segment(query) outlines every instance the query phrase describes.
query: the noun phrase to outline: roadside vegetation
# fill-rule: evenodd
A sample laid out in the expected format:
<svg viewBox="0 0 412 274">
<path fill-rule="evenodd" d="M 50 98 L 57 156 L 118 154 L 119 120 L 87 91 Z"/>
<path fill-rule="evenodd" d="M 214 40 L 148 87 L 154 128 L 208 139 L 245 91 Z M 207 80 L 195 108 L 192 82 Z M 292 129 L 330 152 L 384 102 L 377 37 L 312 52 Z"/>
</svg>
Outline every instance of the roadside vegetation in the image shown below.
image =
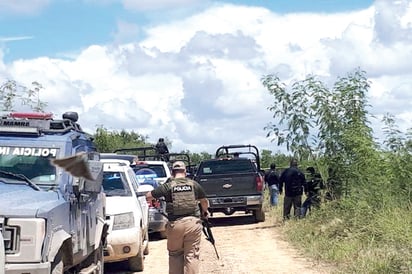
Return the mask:
<svg viewBox="0 0 412 274">
<path fill-rule="evenodd" d="M 380 145 L 376 142 L 369 126 L 369 119 L 373 118 L 368 111 L 367 93 L 369 85 L 365 72 L 357 70 L 345 77 L 339 78 L 330 90 L 314 76 L 288 86 L 284 84 L 273 74 L 263 77 L 263 84 L 274 97 L 274 103 L 271 109 L 275 122 L 267 127 L 269 137 L 280 145 L 286 145 L 292 156 L 299 159 L 302 167 L 315 166 L 324 180 L 326 187 L 322 191 L 323 202 L 321 208 L 313 211 L 304 219 L 286 221 L 282 227 L 287 238 L 312 257 L 338 265 L 342 273 L 412 273 L 412 140 L 410 132 L 401 132 L 396 125 L 394 117 L 389 114 L 383 117 L 385 140 Z M 271 214 L 278 222 L 281 214 L 281 203 Z"/>
</svg>

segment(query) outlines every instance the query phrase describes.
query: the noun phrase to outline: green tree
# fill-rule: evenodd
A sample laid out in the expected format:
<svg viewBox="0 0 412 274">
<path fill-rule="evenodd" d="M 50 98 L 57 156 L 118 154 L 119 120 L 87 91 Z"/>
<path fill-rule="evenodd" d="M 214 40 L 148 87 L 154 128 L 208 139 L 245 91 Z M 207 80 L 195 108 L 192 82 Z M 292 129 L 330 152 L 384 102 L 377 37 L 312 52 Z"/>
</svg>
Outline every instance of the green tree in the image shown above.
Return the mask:
<svg viewBox="0 0 412 274">
<path fill-rule="evenodd" d="M 331 89 L 327 88 L 325 84 L 314 76 L 310 76 L 303 80 L 294 82 L 290 87 L 280 81 L 276 75 L 267 75 L 262 78 L 262 83 L 274 98 L 274 102 L 268 109 L 273 112 L 274 122 L 268 124 L 265 128 L 269 137 L 279 145 L 284 145 L 293 155 L 301 160 L 316 160 L 318 170 L 322 171 L 324 179 L 331 177 L 331 171 L 335 175 L 333 186 L 329 186 L 334 195 L 338 196 L 350 190 L 352 186 L 347 179 L 351 177 L 356 184 L 366 184 L 373 180 L 370 175 L 374 173 L 378 158 L 372 134 L 372 130 L 369 126 L 366 95 L 370 85 L 365 72 L 358 69 L 344 77 L 339 77 Z"/>
<path fill-rule="evenodd" d="M 2 111 L 15 111 L 17 100 L 23 105 L 27 105 L 32 111 L 39 112 L 43 112 L 48 104 L 40 99 L 40 93 L 44 88 L 41 84 L 36 81 L 32 82 L 32 88 L 28 88 L 22 85 L 20 85 L 14 80 L 8 80 L 0 86 L 0 103 L 2 106 Z"/>
<path fill-rule="evenodd" d="M 123 148 L 127 148 L 142 147 L 152 145 L 147 142 L 148 137 L 139 134 L 133 131 L 129 132 L 125 130 L 117 131 L 110 131 L 105 128 L 101 124 L 96 130 L 94 136 L 94 140 L 99 152 L 105 153 L 106 152 L 112 152 L 117 149 Z"/>
<path fill-rule="evenodd" d="M 13 107 L 15 99 L 17 95 L 17 88 L 18 86 L 16 81 L 12 80 L 8 80 L 0 86 L 0 98 L 2 106 L 2 111 L 14 111 L 14 107 Z"/>
<path fill-rule="evenodd" d="M 399 129 L 395 122 L 395 117 L 390 114 L 386 114 L 383 119 L 385 139 L 383 143 L 384 145 L 384 157 L 386 178 L 390 181 L 387 188 L 391 190 L 391 194 L 395 197 L 402 195 L 405 199 L 397 199 L 395 200 L 408 205 L 412 205 L 412 187 L 410 183 L 412 180 L 412 150 L 410 145 L 412 140 L 410 133 L 411 129 L 408 130 L 406 134 Z"/>
</svg>

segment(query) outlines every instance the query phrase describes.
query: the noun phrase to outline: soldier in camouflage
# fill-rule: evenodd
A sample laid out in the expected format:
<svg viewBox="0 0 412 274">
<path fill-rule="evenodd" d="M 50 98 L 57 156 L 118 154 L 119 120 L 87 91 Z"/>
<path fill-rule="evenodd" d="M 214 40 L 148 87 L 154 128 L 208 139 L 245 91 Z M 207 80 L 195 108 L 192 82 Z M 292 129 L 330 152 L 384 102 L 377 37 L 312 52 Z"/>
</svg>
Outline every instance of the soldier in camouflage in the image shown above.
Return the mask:
<svg viewBox="0 0 412 274">
<path fill-rule="evenodd" d="M 325 188 L 324 187 L 322 179 L 319 173 L 316 173 L 314 167 L 309 167 L 305 170 L 310 173 L 307 175 L 308 180 L 306 181 L 305 188 L 306 199 L 304 202 L 302 206 L 302 211 L 300 215 L 305 216 L 308 210 L 309 210 L 313 207 L 318 208 L 320 205 L 321 200 L 320 193 L 321 189 Z"/>
<path fill-rule="evenodd" d="M 186 167 L 184 163 L 180 161 L 175 161 L 172 166 L 172 178 L 152 191 L 146 194 L 147 199 L 150 199 L 164 197 L 166 201 L 166 210 L 169 221 L 167 225 L 167 247 L 169 255 L 169 274 L 190 274 L 199 273 L 199 257 L 200 243 L 202 235 L 202 223 L 200 218 L 206 218 L 209 216 L 208 207 L 208 201 L 204 189 L 196 182 L 190 179 L 186 178 Z M 200 201 L 200 209 L 198 205 Z"/>
</svg>

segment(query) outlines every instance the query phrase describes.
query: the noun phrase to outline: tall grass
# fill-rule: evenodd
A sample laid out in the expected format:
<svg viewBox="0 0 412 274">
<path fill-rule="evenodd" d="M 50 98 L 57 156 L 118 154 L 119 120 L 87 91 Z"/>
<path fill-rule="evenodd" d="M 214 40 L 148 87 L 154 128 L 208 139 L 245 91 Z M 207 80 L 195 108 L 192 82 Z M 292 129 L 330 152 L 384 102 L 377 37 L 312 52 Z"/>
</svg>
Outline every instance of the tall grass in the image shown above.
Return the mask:
<svg viewBox="0 0 412 274">
<path fill-rule="evenodd" d="M 303 219 L 294 219 L 286 221 L 281 228 L 286 238 L 310 257 L 338 266 L 339 273 L 412 273 L 412 215 L 409 208 L 401 206 L 397 201 L 387 202 L 385 207 L 375 208 L 370 207 L 366 201 L 354 201 L 350 199 L 345 199 L 340 201 L 334 201 L 323 204 L 320 209 L 313 211 Z M 282 208 L 283 198 L 280 196 L 280 204 L 274 208 L 268 208 L 269 218 L 275 222 L 282 223 Z"/>
</svg>

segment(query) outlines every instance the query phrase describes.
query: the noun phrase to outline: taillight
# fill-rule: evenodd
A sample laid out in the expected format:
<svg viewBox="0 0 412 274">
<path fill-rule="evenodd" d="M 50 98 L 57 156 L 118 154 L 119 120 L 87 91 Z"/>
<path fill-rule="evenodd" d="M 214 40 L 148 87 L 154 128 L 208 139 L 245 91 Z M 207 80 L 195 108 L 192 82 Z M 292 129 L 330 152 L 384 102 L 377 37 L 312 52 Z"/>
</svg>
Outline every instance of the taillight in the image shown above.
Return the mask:
<svg viewBox="0 0 412 274">
<path fill-rule="evenodd" d="M 153 200 L 150 202 L 148 202 L 149 207 L 152 208 L 159 208 L 161 207 L 160 202 L 159 200 Z"/>
<path fill-rule="evenodd" d="M 258 191 L 262 191 L 263 189 L 264 181 L 262 176 L 258 175 L 256 177 L 256 190 Z"/>
</svg>

